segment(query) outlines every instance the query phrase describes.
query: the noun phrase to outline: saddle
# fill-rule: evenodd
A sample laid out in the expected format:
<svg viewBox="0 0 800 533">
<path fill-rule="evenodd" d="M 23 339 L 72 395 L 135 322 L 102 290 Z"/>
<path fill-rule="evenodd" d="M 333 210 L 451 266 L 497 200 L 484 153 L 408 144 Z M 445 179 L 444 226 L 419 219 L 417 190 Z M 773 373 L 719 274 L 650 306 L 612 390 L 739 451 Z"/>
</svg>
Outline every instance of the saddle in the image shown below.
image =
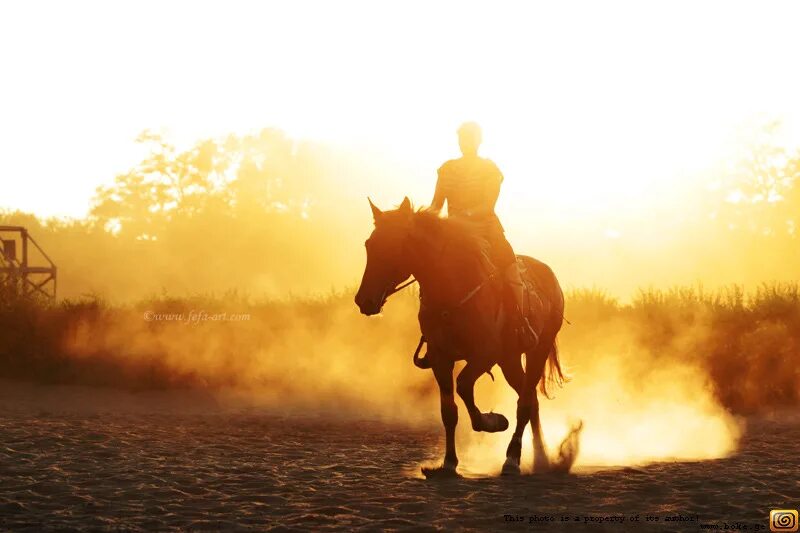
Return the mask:
<svg viewBox="0 0 800 533">
<path fill-rule="evenodd" d="M 525 258 L 517 256 L 517 264 L 525 287 L 523 299 L 524 307 L 523 312 L 537 335 L 541 335 L 544 326 L 543 319 L 549 309 L 549 303 L 542 296 L 542 284 L 532 269 L 527 269 L 525 262 Z M 495 276 L 490 286 L 494 290 L 499 291 L 502 296 L 502 305 L 498 306 L 495 316 L 495 324 L 499 331 L 503 331 L 503 338 L 515 338 L 515 332 L 511 331 L 516 325 L 507 318 L 515 312 L 515 299 L 508 284 L 499 276 Z M 413 363 L 420 369 L 430 369 L 430 362 L 427 357 L 427 352 L 424 356 L 419 355 L 426 342 L 425 336 L 421 336 L 413 357 Z M 527 258 L 529 262 L 534 260 Z"/>
<path fill-rule="evenodd" d="M 525 265 L 525 258 L 517 256 L 516 261 L 524 286 L 523 297 L 523 307 L 522 311 L 537 335 L 541 334 L 543 327 L 543 318 L 548 307 L 542 296 L 541 283 L 536 277 L 534 272 Z M 509 286 L 503 279 L 500 283 L 503 296 L 503 304 L 496 315 L 497 326 L 503 329 L 506 335 L 513 333 L 507 330 L 516 326 L 506 318 L 516 312 L 514 296 Z"/>
</svg>

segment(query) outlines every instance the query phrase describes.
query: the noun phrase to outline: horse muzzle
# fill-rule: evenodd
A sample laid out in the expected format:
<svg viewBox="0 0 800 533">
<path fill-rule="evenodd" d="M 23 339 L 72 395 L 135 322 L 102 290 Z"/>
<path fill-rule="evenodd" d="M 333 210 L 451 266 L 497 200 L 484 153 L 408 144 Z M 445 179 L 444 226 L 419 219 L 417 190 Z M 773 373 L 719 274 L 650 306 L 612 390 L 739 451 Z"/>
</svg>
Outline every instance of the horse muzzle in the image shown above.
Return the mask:
<svg viewBox="0 0 800 533">
<path fill-rule="evenodd" d="M 357 295 L 355 299 L 355 302 L 361 313 L 367 316 L 372 316 L 380 313 L 385 302 L 385 296 L 382 295 L 379 299 L 367 298 L 362 298 Z"/>
<path fill-rule="evenodd" d="M 360 312 L 364 315 L 369 316 L 373 316 L 379 314 L 381 310 L 380 306 L 369 304 L 365 305 L 359 305 Z"/>
</svg>

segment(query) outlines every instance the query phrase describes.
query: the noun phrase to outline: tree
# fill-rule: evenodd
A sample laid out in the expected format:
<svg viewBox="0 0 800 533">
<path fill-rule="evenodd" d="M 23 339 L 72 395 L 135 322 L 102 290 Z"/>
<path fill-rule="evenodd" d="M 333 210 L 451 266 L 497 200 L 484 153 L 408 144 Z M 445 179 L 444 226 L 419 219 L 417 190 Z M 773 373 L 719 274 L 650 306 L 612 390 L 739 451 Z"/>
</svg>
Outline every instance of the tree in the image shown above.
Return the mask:
<svg viewBox="0 0 800 533">
<path fill-rule="evenodd" d="M 746 147 L 743 156 L 731 166 L 731 170 L 721 191 L 723 195 L 718 219 L 730 230 L 764 238 L 780 238 L 797 239 L 800 228 L 800 149 L 792 152 L 778 142 L 777 137 L 781 122 L 773 121 L 754 133 L 754 137 Z"/>
<path fill-rule="evenodd" d="M 162 136 L 146 131 L 136 141 L 150 146 L 150 154 L 130 172 L 117 176 L 111 186 L 98 188 L 90 216 L 106 230 L 142 238 L 156 238 L 170 222 L 182 218 L 193 218 L 207 212 L 226 213 L 231 216 L 290 211 L 304 204 L 299 168 L 294 142 L 277 129 L 265 129 L 256 134 L 241 136 L 231 135 L 221 141 L 209 139 L 200 141 L 188 150 L 179 151 Z"/>
</svg>

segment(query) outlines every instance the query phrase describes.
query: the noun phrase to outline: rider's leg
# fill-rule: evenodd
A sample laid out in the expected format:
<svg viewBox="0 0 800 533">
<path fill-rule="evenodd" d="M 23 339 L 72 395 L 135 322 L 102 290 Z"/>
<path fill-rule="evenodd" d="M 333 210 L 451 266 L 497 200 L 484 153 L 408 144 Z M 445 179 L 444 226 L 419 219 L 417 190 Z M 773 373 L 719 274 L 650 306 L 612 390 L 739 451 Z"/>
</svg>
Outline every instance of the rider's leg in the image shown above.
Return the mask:
<svg viewBox="0 0 800 533">
<path fill-rule="evenodd" d="M 506 282 L 512 292 L 516 306 L 516 311 L 521 311 L 524 307 L 524 285 L 519 268 L 516 262 L 514 262 L 506 267 L 504 275 Z"/>
<path fill-rule="evenodd" d="M 514 251 L 505 236 L 501 226 L 488 234 L 492 249 L 492 258 L 495 265 L 500 269 L 505 285 L 512 291 L 514 300 L 514 308 L 509 310 L 512 315 L 511 320 L 521 340 L 523 351 L 531 350 L 538 342 L 537 335 L 529 323 L 524 312 L 524 293 L 525 289 Z"/>
<path fill-rule="evenodd" d="M 504 279 L 511 290 L 514 298 L 517 329 L 522 340 L 525 350 L 534 347 L 538 341 L 538 337 L 525 316 L 524 307 L 524 285 L 518 265 L 515 260 L 515 262 L 507 266 L 504 272 Z"/>
</svg>

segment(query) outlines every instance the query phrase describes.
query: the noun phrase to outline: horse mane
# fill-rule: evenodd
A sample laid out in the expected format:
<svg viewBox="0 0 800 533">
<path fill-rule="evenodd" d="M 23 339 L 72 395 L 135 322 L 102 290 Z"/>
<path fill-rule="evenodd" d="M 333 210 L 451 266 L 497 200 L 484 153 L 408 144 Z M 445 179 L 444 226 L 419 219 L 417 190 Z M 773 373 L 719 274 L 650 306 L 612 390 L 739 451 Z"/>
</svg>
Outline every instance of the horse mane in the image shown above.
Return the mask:
<svg viewBox="0 0 800 533">
<path fill-rule="evenodd" d="M 442 217 L 438 214 L 422 207 L 412 213 L 412 233 L 416 240 L 426 241 L 433 246 L 440 245 L 445 245 L 457 251 L 465 258 L 474 258 L 484 271 L 492 270 L 492 266 L 490 258 L 490 244 L 484 236 L 480 223 L 466 219 L 453 217 Z"/>
</svg>

